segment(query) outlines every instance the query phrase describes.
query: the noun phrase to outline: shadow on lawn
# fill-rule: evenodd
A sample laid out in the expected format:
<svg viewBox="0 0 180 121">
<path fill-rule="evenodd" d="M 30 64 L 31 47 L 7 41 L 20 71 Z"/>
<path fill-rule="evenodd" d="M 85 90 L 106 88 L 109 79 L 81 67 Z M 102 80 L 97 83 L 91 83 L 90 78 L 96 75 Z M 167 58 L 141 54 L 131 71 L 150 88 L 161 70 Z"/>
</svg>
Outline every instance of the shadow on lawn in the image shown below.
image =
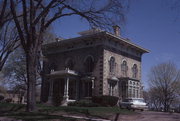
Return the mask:
<svg viewBox="0 0 180 121">
<path fill-rule="evenodd" d="M 37 112 L 39 111 L 33 112 L 25 112 L 25 105 L 17 104 L 13 104 L 1 103 L 0 106 L 0 118 L 1 116 L 4 117 L 8 117 L 16 119 L 20 119 L 24 121 L 37 121 L 41 120 L 46 121 L 46 120 L 50 121 L 57 119 L 68 121 L 76 121 L 75 119 L 71 118 L 64 117 L 62 116 L 49 114 L 53 112 Z"/>
<path fill-rule="evenodd" d="M 36 121 L 40 120 L 47 121 L 52 121 L 57 119 L 62 120 L 71 121 L 75 121 L 77 120 L 73 118 L 69 118 L 61 116 L 62 114 L 75 115 L 85 116 L 89 118 L 93 117 L 105 119 L 109 119 L 109 117 L 115 116 L 115 119 L 112 120 L 117 121 L 119 115 L 124 114 L 131 114 L 135 113 L 127 110 L 123 110 L 117 107 L 77 107 L 73 106 L 63 107 L 61 106 L 57 107 L 42 105 L 37 105 L 37 111 L 33 112 L 25 112 L 25 105 L 15 104 L 4 104 L 0 103 L 0 116 L 15 118 L 16 119 L 20 119 L 24 121 Z"/>
<path fill-rule="evenodd" d="M 14 112 L 16 112 L 22 110 L 24 110 L 25 106 L 26 105 L 22 105 L 18 104 L 19 105 L 14 104 L 10 104 L 2 103 L 4 104 L 0 104 L 0 112 L 1 116 L 3 114 Z"/>
<path fill-rule="evenodd" d="M 43 113 L 34 112 L 28 113 L 30 112 L 20 112 L 18 113 L 14 113 L 6 114 L 5 116 L 11 117 L 13 118 L 20 119 L 24 121 L 41 121 L 39 120 L 47 121 L 45 120 L 49 121 L 53 121 L 51 120 L 55 119 L 53 120 L 58 119 L 68 121 L 76 121 L 75 119 L 71 118 L 67 118 L 62 116 L 56 115 L 43 114 Z"/>
</svg>

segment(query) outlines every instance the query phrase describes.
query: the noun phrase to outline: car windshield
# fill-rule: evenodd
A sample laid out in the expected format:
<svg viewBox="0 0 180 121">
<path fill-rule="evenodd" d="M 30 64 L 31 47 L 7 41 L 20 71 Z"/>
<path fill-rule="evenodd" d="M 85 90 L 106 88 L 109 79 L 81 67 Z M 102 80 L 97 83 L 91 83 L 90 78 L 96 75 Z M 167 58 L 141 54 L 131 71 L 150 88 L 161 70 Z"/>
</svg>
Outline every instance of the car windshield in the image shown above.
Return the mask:
<svg viewBox="0 0 180 121">
<path fill-rule="evenodd" d="M 132 99 L 126 99 L 124 100 L 122 101 L 124 102 L 132 102 Z"/>
<path fill-rule="evenodd" d="M 144 103 L 144 99 L 126 99 L 122 102 L 140 102 Z"/>
</svg>

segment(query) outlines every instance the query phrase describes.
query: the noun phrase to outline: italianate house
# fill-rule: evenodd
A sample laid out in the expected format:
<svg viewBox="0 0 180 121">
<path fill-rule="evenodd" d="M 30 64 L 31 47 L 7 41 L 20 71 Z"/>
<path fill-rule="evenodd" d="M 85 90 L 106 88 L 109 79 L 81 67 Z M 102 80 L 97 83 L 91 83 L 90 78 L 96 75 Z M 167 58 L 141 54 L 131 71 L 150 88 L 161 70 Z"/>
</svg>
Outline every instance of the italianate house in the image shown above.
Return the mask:
<svg viewBox="0 0 180 121">
<path fill-rule="evenodd" d="M 43 45 L 43 54 L 44 58 L 43 67 L 42 93 L 41 97 L 43 102 L 52 102 L 52 100 L 59 101 L 62 105 L 66 105 L 70 101 L 78 100 L 86 98 L 90 98 L 93 96 L 109 95 L 119 97 L 120 100 L 126 98 L 132 98 L 130 97 L 138 98 L 142 98 L 142 90 L 143 88 L 141 78 L 141 59 L 143 54 L 149 52 L 149 51 L 135 44 L 128 39 L 121 37 L 120 32 L 120 28 L 117 26 L 113 26 L 114 30 L 113 34 L 109 32 L 104 31 L 97 29 L 92 29 L 78 33 L 81 35 L 79 37 L 67 39 L 57 39 L 57 41 Z"/>
</svg>

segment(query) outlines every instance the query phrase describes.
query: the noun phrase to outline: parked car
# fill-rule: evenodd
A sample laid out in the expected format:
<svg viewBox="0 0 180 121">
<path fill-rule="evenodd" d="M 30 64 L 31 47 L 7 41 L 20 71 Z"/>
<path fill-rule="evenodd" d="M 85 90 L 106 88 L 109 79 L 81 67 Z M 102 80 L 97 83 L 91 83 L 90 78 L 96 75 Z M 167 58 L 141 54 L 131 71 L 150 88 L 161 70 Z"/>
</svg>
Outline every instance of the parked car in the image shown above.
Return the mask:
<svg viewBox="0 0 180 121">
<path fill-rule="evenodd" d="M 145 103 L 143 98 L 127 98 L 129 99 L 124 99 L 123 101 L 119 103 L 120 108 L 125 108 L 131 110 L 129 109 L 136 110 L 141 110 L 141 111 L 149 109 L 148 108 L 147 103 Z"/>
</svg>

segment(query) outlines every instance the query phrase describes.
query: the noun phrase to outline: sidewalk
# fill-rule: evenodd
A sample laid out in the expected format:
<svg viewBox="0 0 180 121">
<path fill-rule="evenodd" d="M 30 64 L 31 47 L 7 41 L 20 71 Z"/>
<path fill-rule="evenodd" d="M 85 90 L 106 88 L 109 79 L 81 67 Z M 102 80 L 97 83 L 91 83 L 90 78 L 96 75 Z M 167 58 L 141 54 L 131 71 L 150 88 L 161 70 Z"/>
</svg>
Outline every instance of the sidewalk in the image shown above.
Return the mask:
<svg viewBox="0 0 180 121">
<path fill-rule="evenodd" d="M 110 120 L 97 118 L 91 118 L 93 117 L 89 118 L 84 116 L 74 116 L 70 115 L 72 116 L 68 115 L 61 115 L 64 117 L 69 118 L 80 119 L 85 120 L 98 121 L 112 121 Z M 21 120 L 14 119 L 12 118 L 4 117 L 0 117 L 0 121 L 23 121 Z M 57 119 L 52 119 L 55 120 L 59 120 Z"/>
<path fill-rule="evenodd" d="M 66 118 L 70 117 L 69 118 L 81 119 L 95 121 L 112 121 L 110 120 L 97 118 L 91 118 L 93 117 L 89 118 L 84 116 L 75 116 L 65 115 L 61 115 L 64 117 L 68 117 Z"/>
<path fill-rule="evenodd" d="M 12 118 L 4 117 L 0 117 L 0 121 L 23 121 L 21 120 L 14 119 Z"/>
</svg>

